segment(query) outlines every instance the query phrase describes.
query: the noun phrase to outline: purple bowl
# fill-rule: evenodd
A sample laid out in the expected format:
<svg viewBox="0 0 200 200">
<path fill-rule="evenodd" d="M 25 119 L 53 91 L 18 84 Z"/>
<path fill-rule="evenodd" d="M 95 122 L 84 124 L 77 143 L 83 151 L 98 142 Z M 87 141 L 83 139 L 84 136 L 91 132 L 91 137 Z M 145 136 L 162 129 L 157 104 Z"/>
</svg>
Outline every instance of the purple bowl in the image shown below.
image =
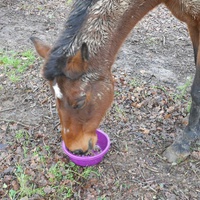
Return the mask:
<svg viewBox="0 0 200 200">
<path fill-rule="evenodd" d="M 64 141 L 62 141 L 62 148 L 64 152 L 68 157 L 69 155 L 70 160 L 76 164 L 80 166 L 92 166 L 97 164 L 102 161 L 102 160 L 104 156 L 108 151 L 110 146 L 110 140 L 107 134 L 105 133 L 101 130 L 97 129 L 96 132 L 98 140 L 96 145 L 100 147 L 101 151 L 95 155 L 93 156 L 84 156 L 75 155 L 69 151 L 66 147 L 64 143 Z"/>
</svg>

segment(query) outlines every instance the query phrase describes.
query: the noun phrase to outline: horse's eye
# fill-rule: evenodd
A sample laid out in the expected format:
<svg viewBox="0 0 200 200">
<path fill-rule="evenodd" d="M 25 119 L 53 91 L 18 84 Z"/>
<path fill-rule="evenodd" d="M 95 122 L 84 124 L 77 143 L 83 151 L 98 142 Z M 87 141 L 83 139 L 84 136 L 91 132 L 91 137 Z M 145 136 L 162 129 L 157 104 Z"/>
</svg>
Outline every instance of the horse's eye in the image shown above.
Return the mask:
<svg viewBox="0 0 200 200">
<path fill-rule="evenodd" d="M 74 109 L 79 109 L 83 108 L 86 102 L 86 95 L 84 95 L 82 96 L 77 99 L 76 100 L 72 106 Z"/>
</svg>

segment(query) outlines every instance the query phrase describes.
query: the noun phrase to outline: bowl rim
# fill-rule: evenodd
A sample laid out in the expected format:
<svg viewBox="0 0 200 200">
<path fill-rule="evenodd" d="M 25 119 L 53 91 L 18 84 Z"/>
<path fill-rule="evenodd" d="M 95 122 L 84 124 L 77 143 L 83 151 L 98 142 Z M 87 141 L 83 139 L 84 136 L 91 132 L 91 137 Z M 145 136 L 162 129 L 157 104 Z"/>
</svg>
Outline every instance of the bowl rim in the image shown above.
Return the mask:
<svg viewBox="0 0 200 200">
<path fill-rule="evenodd" d="M 104 135 L 105 136 L 107 140 L 107 144 L 105 149 L 98 154 L 93 156 L 84 156 L 84 155 L 82 156 L 76 155 L 68 151 L 65 145 L 64 141 L 62 141 L 62 148 L 65 154 L 67 154 L 70 158 L 70 159 L 82 161 L 90 161 L 95 160 L 104 156 L 108 151 L 110 147 L 110 139 L 107 134 L 103 131 L 99 129 L 98 130 L 97 128 L 96 133 L 99 132 L 99 133 Z"/>
</svg>

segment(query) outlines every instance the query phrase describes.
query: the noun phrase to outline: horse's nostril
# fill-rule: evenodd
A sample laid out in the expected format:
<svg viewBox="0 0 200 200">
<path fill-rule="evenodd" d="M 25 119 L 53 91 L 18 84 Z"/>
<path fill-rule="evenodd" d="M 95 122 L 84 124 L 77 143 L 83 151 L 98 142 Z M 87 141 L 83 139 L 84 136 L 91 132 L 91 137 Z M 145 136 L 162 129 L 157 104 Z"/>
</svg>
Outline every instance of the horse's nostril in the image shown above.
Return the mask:
<svg viewBox="0 0 200 200">
<path fill-rule="evenodd" d="M 79 150 L 72 151 L 73 154 L 78 155 L 83 155 L 84 153 L 81 149 L 77 149 Z"/>
</svg>

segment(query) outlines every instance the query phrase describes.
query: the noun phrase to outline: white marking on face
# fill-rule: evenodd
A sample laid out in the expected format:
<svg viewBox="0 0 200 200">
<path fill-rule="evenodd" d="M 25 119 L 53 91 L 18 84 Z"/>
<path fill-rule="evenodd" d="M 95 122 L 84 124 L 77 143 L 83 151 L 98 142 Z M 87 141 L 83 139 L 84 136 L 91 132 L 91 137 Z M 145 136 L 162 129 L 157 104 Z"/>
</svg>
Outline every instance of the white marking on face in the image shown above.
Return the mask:
<svg viewBox="0 0 200 200">
<path fill-rule="evenodd" d="M 69 133 L 69 129 L 64 128 L 64 134 Z"/>
<path fill-rule="evenodd" d="M 53 84 L 54 93 L 55 91 L 55 96 L 60 99 L 62 99 L 63 95 L 61 92 L 61 91 L 57 83 L 54 85 Z"/>
<path fill-rule="evenodd" d="M 101 101 L 101 97 L 102 97 L 100 93 L 97 94 L 97 95 Z"/>
</svg>

